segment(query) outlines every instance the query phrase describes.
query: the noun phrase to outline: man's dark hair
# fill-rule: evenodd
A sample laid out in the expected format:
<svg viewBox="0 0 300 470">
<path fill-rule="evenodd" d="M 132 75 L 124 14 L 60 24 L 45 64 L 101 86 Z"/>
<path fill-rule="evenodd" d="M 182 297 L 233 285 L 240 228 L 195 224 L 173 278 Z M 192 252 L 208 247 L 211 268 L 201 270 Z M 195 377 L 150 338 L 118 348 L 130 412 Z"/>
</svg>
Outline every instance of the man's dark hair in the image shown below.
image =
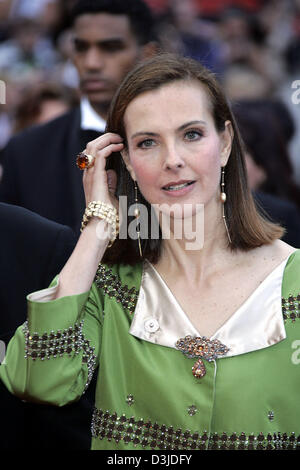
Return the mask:
<svg viewBox="0 0 300 470">
<path fill-rule="evenodd" d="M 155 40 L 154 23 L 154 19 L 151 11 L 147 4 L 140 0 L 78 0 L 71 11 L 71 24 L 73 25 L 76 19 L 83 14 L 94 13 L 106 13 L 114 15 L 126 15 L 129 19 L 132 31 L 136 38 L 138 43 L 142 45 Z"/>
</svg>

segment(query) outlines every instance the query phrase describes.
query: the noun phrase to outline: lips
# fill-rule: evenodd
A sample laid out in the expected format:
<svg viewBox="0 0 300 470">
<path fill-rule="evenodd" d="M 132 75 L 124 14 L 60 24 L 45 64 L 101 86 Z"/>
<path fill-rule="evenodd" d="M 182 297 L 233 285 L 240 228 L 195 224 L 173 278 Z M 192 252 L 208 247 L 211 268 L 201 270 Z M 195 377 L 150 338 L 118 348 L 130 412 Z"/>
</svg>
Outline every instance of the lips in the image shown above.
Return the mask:
<svg viewBox="0 0 300 470">
<path fill-rule="evenodd" d="M 87 79 L 82 81 L 82 87 L 86 90 L 101 90 L 108 89 L 109 87 L 109 83 L 107 80 L 101 79 Z"/>
<path fill-rule="evenodd" d="M 170 182 L 161 188 L 164 190 L 167 191 L 177 191 L 185 188 L 189 186 L 195 182 L 194 180 L 182 180 L 174 182 Z"/>
</svg>

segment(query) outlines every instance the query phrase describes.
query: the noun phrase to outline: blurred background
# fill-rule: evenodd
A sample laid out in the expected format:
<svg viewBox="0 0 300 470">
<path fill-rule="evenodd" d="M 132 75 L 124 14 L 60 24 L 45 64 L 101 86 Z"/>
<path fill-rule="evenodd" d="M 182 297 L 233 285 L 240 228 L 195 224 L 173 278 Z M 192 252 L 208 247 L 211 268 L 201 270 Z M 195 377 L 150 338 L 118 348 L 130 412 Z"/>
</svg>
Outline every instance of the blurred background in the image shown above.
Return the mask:
<svg viewBox="0 0 300 470">
<path fill-rule="evenodd" d="M 163 50 L 183 53 L 200 61 L 214 72 L 223 85 L 231 102 L 245 142 L 250 186 L 256 190 L 262 190 L 293 201 L 300 209 L 300 157 L 299 153 L 300 139 L 300 0 L 145 0 L 151 8 L 157 20 L 157 31 Z M 69 12 L 75 0 L 0 0 L 0 79 L 5 83 L 6 101 L 0 105 L 0 151 L 12 136 L 31 125 L 46 122 L 78 104 L 79 99 L 77 71 L 72 63 L 72 34 L 69 27 Z"/>
</svg>

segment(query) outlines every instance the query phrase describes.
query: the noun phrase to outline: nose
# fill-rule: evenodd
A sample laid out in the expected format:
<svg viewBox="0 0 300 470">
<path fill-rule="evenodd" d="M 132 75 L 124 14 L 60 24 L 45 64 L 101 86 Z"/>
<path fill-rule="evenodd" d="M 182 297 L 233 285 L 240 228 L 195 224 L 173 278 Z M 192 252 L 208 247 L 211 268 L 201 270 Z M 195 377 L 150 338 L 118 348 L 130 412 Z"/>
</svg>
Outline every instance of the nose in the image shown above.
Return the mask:
<svg viewBox="0 0 300 470">
<path fill-rule="evenodd" d="M 85 56 L 85 65 L 86 69 L 91 70 L 101 70 L 104 66 L 104 58 L 99 49 L 95 47 L 91 47 L 87 52 Z"/>
<path fill-rule="evenodd" d="M 166 151 L 164 162 L 164 169 L 169 170 L 177 170 L 184 167 L 185 165 L 184 159 L 182 157 L 175 147 L 170 147 L 172 148 L 167 148 Z"/>
</svg>

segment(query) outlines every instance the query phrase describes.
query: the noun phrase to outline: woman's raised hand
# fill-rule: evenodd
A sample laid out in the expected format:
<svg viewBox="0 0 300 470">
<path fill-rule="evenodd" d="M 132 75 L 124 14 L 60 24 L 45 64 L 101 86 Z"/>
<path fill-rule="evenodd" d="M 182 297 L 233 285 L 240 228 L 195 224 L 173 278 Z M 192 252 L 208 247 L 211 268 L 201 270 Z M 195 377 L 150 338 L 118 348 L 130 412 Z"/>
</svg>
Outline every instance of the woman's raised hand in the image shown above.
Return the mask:
<svg viewBox="0 0 300 470">
<path fill-rule="evenodd" d="M 60 282 L 55 297 L 56 299 L 61 297 L 80 294 L 86 292 L 90 289 L 95 277 L 95 274 L 108 245 L 109 239 L 106 229 L 106 220 L 99 220 L 98 216 L 92 218 L 82 232 L 71 256 L 62 270 L 59 277 Z M 93 201 L 100 201 L 106 204 L 113 205 L 118 211 L 118 201 L 114 194 L 116 189 L 117 179 L 116 173 L 112 170 L 105 171 L 106 159 L 111 153 L 122 151 L 124 147 L 123 140 L 119 135 L 111 133 L 107 133 L 88 143 L 83 153 L 95 157 L 92 166 L 84 171 L 83 180 L 86 201 L 86 205 Z M 100 230 L 98 230 L 98 224 L 100 224 Z"/>
<path fill-rule="evenodd" d="M 93 166 L 88 169 L 84 170 L 83 181 L 86 202 L 86 206 L 92 201 L 100 201 L 112 205 L 118 209 L 118 202 L 115 193 L 117 182 L 117 174 L 112 170 L 105 171 L 106 158 L 114 152 L 119 152 L 123 150 L 124 146 L 122 137 L 113 133 L 107 133 L 88 143 L 84 152 L 89 155 L 95 157 Z"/>
</svg>

